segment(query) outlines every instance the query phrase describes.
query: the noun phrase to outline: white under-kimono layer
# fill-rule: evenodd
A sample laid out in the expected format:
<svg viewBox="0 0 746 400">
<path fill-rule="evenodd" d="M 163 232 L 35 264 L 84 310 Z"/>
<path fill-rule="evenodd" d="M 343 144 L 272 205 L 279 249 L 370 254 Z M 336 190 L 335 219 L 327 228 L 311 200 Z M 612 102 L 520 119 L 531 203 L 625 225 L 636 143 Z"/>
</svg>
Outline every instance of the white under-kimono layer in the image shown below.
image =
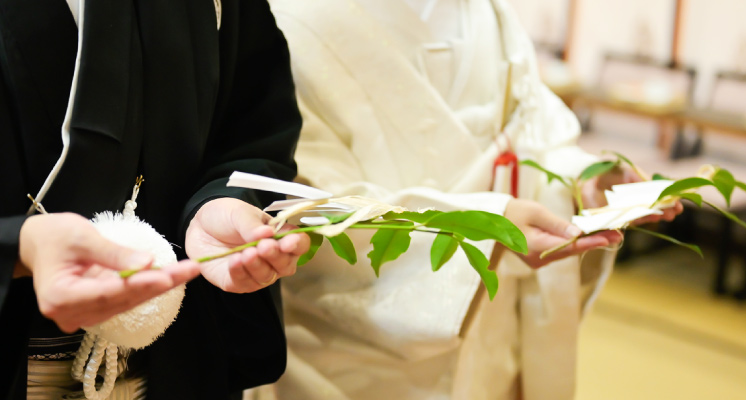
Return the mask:
<svg viewBox="0 0 746 400">
<path fill-rule="evenodd" d="M 491 190 L 493 162 L 509 140 L 520 158 L 530 158 L 563 175 L 574 176 L 595 159 L 574 145 L 581 129 L 574 115 L 539 80 L 532 45 L 505 0 L 451 0 L 459 17 L 446 35 L 438 35 L 404 0 L 272 0 L 272 8 L 289 42 L 304 125 L 296 157 L 303 180 L 337 195 L 363 195 L 414 209 L 433 207 L 440 210 L 476 209 L 502 213 L 511 196 Z M 430 270 L 429 253 L 432 236 L 415 233 L 410 249 L 396 261 L 382 266 L 380 279 L 375 277 L 368 260 L 370 232 L 350 232 L 358 252 L 358 265 L 346 265 L 326 246 L 294 276 L 283 280 L 289 356 L 287 373 L 274 388 L 281 400 L 378 399 L 515 399 L 521 379 L 524 400 L 572 399 L 574 390 L 577 333 L 582 311 L 610 269 L 611 262 L 593 262 L 586 256 L 582 270 L 578 256 L 533 271 L 512 254 L 504 254 L 498 268 L 500 290 L 492 303 L 479 291 L 480 279 L 460 252 L 436 274 Z M 561 185 L 547 185 L 545 177 L 530 169 L 520 170 L 519 197 L 537 200 L 567 219 L 575 212 L 570 193 Z M 497 176 L 499 191 L 507 192 L 507 176 Z M 494 242 L 477 242 L 477 246 L 489 255 Z M 430 14 L 443 16 L 443 9 L 433 9 Z M 502 129 L 508 140 L 496 140 Z"/>
</svg>

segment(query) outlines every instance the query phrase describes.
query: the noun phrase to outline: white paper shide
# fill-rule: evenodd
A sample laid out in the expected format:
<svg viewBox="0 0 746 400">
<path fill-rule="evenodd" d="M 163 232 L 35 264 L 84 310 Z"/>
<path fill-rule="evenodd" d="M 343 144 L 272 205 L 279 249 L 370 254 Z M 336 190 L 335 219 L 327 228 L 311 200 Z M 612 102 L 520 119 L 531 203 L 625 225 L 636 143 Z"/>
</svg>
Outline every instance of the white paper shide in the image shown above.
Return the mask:
<svg viewBox="0 0 746 400">
<path fill-rule="evenodd" d="M 585 234 L 603 230 L 610 230 L 623 229 L 632 221 L 650 215 L 660 215 L 663 209 L 671 207 L 679 199 L 672 199 L 665 201 L 657 202 L 661 193 L 676 181 L 670 180 L 655 180 L 649 181 L 617 185 L 613 186 L 611 190 L 605 192 L 608 205 L 602 208 L 581 210 L 581 215 L 573 216 L 572 223 L 579 227 Z"/>
</svg>

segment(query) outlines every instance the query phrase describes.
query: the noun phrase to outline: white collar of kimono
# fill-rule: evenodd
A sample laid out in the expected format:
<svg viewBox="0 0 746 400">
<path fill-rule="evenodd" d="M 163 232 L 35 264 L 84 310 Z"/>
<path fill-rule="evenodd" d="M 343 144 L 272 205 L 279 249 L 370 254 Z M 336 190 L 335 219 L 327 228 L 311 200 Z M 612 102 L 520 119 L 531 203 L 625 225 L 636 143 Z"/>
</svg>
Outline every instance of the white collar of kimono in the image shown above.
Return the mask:
<svg viewBox="0 0 746 400">
<path fill-rule="evenodd" d="M 441 41 L 447 41 L 464 38 L 467 34 L 466 29 L 468 25 L 466 7 L 466 0 L 404 0 L 409 6 L 414 11 L 419 15 L 421 21 L 425 22 L 430 29 L 433 39 Z"/>
<path fill-rule="evenodd" d="M 465 0 L 354 0 L 379 21 L 398 33 L 391 36 L 405 50 L 405 54 L 415 55 L 415 59 L 411 60 L 419 70 L 423 72 L 422 45 L 427 51 L 452 48 L 459 43 L 469 41 L 474 27 L 469 19 L 475 5 Z M 468 75 L 475 57 L 475 46 L 463 46 L 467 53 L 462 54 L 459 58 L 464 62 L 460 62 L 453 83 L 444 98 L 448 104 L 455 104 L 466 86 Z"/>
<path fill-rule="evenodd" d="M 383 23 L 400 32 L 397 36 L 403 36 L 408 43 L 429 43 L 464 37 L 468 23 L 463 20 L 468 14 L 466 6 L 468 5 L 466 0 L 354 0 L 361 6 Z M 461 16 L 461 18 L 453 18 L 453 14 Z"/>
</svg>

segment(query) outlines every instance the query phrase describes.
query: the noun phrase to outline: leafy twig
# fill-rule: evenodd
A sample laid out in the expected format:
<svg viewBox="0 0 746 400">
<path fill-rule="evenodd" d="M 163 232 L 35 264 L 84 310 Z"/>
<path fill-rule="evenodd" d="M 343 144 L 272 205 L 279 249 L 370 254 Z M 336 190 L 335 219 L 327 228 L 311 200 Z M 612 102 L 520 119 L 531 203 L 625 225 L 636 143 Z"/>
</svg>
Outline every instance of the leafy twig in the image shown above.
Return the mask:
<svg viewBox="0 0 746 400">
<path fill-rule="evenodd" d="M 678 180 L 663 190 L 651 207 L 664 206 L 683 199 L 689 200 L 701 208 L 703 203 L 713 208 L 727 218 L 746 228 L 746 223 L 733 214 L 709 202 L 703 200 L 702 195 L 695 193 L 697 189 L 706 186 L 713 186 L 720 192 L 729 207 L 733 192 L 736 188 L 746 191 L 746 183 L 736 180 L 730 172 L 724 169 L 710 166 L 703 166 L 697 176 Z M 582 197 L 579 189 L 584 181 L 608 172 L 622 162 L 628 164 L 641 179 L 646 180 L 651 179 L 633 163 L 620 153 L 604 151 L 616 155 L 617 161 L 602 161 L 588 166 L 579 176 L 577 180 L 559 176 L 532 161 L 527 161 L 521 163 L 538 169 L 546 173 L 550 182 L 554 180 L 558 180 L 572 189 L 580 213 L 583 209 Z M 701 250 L 697 246 L 681 242 L 669 236 L 630 225 L 630 229 L 640 231 L 659 238 L 690 249 L 702 255 Z M 565 243 L 543 252 L 539 258 L 543 258 L 573 243 L 578 238 L 573 238 Z M 655 174 L 652 180 L 667 179 L 661 175 Z M 592 210 L 600 212 L 603 208 Z M 569 186 L 567 182 L 571 182 L 573 186 Z"/>
<path fill-rule="evenodd" d="M 510 249 L 523 254 L 527 254 L 527 245 L 525 237 L 511 222 L 499 215 L 481 211 L 462 211 L 444 212 L 431 210 L 420 213 L 406 211 L 398 213 L 390 212 L 370 220 L 355 222 L 346 228 L 351 229 L 372 229 L 376 231 L 371 240 L 374 249 L 367 255 L 377 276 L 383 263 L 395 260 L 410 247 L 412 232 L 422 232 L 436 235 L 431 250 L 431 262 L 433 271 L 440 269 L 453 255 L 458 247 L 463 250 L 471 266 L 479 273 L 491 298 L 496 294 L 498 283 L 496 272 L 489 270 L 489 259 L 476 248 L 464 240 L 495 240 Z M 331 225 L 344 223 L 352 214 L 340 215 L 324 215 L 330 223 L 323 225 L 303 226 L 299 228 L 274 235 L 273 239 L 280 239 L 285 236 L 296 233 L 308 233 L 311 239 L 311 244 L 307 253 L 300 257 L 298 264 L 303 265 L 312 259 L 326 238 L 337 255 L 351 264 L 357 263 L 357 256 L 353 243 L 344 232 L 328 236 L 322 234 Z M 259 241 L 253 241 L 236 247 L 222 253 L 197 259 L 201 263 L 219 259 L 258 245 Z M 139 270 L 120 271 L 120 276 L 125 278 L 134 274 Z"/>
</svg>

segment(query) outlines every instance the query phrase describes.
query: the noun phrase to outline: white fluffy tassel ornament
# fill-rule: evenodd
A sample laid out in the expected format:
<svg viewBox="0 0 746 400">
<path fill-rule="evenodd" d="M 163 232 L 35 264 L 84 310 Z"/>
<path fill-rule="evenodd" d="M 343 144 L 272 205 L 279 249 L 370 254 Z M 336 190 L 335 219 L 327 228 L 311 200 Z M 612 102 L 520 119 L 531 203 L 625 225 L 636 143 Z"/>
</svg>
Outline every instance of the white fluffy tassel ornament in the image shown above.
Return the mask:
<svg viewBox="0 0 746 400">
<path fill-rule="evenodd" d="M 75 359 L 72 371 L 73 378 L 83 382 L 86 398 L 90 400 L 104 400 L 111 394 L 117 377 L 118 353 L 146 347 L 159 338 L 176 318 L 185 292 L 185 285 L 181 285 L 128 311 L 117 315 L 98 325 L 84 328 L 87 332 Z M 154 265 L 165 266 L 178 261 L 170 243 L 151 226 L 137 217 L 134 212 L 137 205 L 135 201 L 143 178 L 139 178 L 133 192 L 132 199 L 126 202 L 123 213 L 105 212 L 95 215 L 92 221 L 103 237 L 122 246 L 151 253 L 154 257 Z M 96 376 L 105 354 L 106 368 L 104 375 L 104 383 L 97 392 L 95 385 Z"/>
</svg>

